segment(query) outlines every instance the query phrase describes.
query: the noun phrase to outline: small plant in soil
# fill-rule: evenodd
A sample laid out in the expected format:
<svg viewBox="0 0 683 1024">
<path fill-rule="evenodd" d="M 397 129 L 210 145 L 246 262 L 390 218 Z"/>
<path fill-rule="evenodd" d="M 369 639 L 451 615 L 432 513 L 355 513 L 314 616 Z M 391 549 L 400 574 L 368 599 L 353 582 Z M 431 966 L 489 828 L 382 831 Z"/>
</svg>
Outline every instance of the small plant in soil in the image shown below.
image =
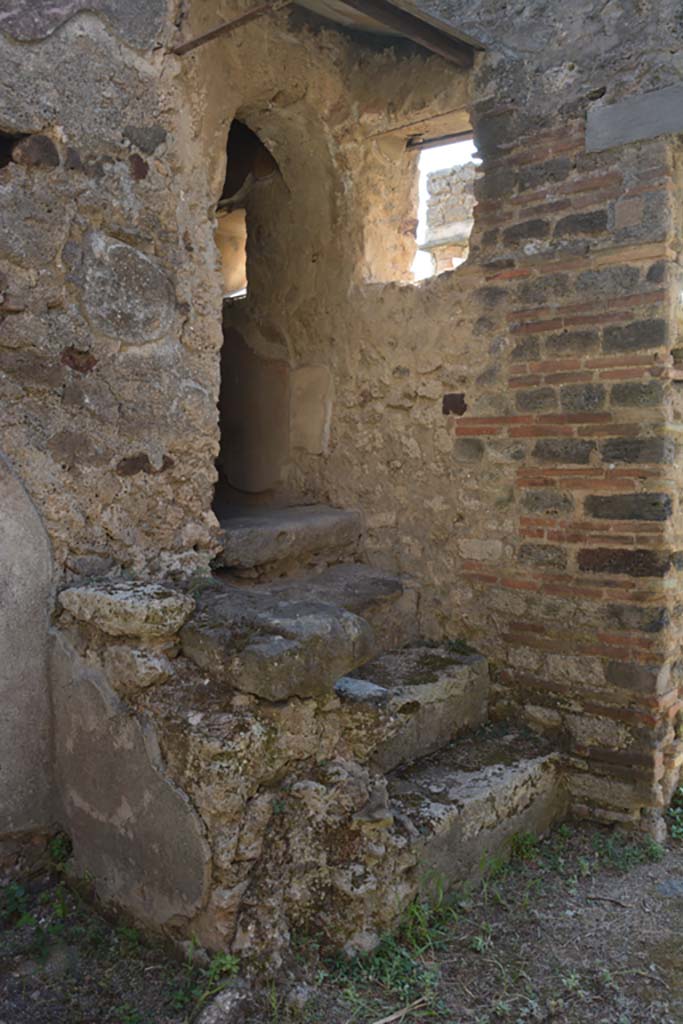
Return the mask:
<svg viewBox="0 0 683 1024">
<path fill-rule="evenodd" d="M 668 812 L 669 824 L 670 832 L 672 839 L 680 841 L 683 840 L 683 785 L 675 793 L 671 806 Z"/>
</svg>

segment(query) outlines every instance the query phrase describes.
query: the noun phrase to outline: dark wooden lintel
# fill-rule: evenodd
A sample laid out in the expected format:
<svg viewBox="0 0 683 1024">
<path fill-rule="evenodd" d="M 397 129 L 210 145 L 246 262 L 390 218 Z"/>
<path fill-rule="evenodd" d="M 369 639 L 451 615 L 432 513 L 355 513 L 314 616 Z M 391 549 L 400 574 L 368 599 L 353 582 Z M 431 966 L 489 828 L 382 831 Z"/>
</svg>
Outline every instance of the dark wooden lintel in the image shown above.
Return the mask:
<svg viewBox="0 0 683 1024">
<path fill-rule="evenodd" d="M 384 0 L 342 0 L 346 5 L 368 16 L 414 42 L 463 68 L 471 68 L 473 63 L 474 48 L 449 35 L 411 13 Z"/>
</svg>

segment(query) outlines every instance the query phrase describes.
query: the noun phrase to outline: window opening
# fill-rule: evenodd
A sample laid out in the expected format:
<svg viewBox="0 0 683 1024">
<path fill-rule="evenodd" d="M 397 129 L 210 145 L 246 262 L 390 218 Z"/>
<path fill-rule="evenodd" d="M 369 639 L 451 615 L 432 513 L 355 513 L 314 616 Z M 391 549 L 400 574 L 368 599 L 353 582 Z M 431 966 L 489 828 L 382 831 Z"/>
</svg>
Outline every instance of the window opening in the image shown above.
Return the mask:
<svg viewBox="0 0 683 1024">
<path fill-rule="evenodd" d="M 419 200 L 418 205 L 417 250 L 411 267 L 413 279 L 417 282 L 454 268 L 466 261 L 473 222 L 474 186 L 477 166 L 481 163 L 472 139 L 422 149 L 419 160 Z"/>
</svg>

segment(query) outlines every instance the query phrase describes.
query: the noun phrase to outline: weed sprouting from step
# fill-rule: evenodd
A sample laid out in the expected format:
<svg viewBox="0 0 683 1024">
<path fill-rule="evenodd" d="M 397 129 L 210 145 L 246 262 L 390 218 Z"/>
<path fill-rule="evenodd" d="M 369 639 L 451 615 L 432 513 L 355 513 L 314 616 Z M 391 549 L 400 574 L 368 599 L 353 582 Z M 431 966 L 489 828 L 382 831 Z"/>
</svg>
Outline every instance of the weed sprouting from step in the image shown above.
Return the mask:
<svg viewBox="0 0 683 1024">
<path fill-rule="evenodd" d="M 64 833 L 58 833 L 48 842 L 48 852 L 51 869 L 58 872 L 63 872 L 68 861 L 72 853 L 72 843 L 70 837 Z"/>
</svg>

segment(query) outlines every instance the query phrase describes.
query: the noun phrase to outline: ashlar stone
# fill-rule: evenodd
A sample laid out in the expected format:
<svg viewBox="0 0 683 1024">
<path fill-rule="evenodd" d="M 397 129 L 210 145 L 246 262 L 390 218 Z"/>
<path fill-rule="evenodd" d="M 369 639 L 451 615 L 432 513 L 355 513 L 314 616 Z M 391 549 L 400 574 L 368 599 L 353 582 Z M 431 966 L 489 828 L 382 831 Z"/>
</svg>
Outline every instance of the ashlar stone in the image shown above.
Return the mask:
<svg viewBox="0 0 683 1024">
<path fill-rule="evenodd" d="M 174 290 L 168 277 L 155 259 L 127 244 L 99 233 L 94 233 L 89 236 L 83 276 L 83 301 L 85 313 L 93 328 L 128 345 L 142 344 L 159 339 L 172 325 L 175 307 Z"/>
<path fill-rule="evenodd" d="M 149 639 L 170 636 L 178 632 L 193 611 L 195 603 L 191 597 L 157 584 L 110 581 L 105 581 L 101 583 L 69 588 L 61 592 L 58 599 L 61 607 L 79 621 L 92 624 L 111 636 L 132 636 Z"/>
</svg>

